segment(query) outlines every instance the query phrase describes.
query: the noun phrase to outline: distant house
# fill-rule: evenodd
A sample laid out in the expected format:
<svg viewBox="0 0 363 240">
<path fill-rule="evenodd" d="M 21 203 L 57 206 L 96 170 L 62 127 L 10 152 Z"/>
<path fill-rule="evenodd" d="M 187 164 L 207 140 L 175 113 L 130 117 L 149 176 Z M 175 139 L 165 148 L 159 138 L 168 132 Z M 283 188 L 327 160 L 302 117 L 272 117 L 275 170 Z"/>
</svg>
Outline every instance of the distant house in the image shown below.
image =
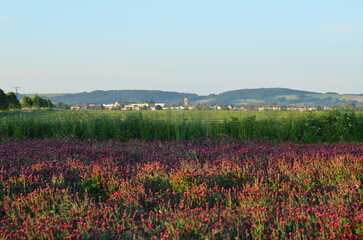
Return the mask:
<svg viewBox="0 0 363 240">
<path fill-rule="evenodd" d="M 228 108 L 227 106 L 228 110 L 233 111 L 235 110 L 234 107 L 235 106 L 229 105 L 228 104 Z"/>
<path fill-rule="evenodd" d="M 297 111 L 299 110 L 295 107 L 290 106 L 285 109 L 288 111 Z"/>
<path fill-rule="evenodd" d="M 216 110 L 220 110 L 223 108 L 221 106 L 214 104 L 210 107 L 212 107 L 212 109 Z"/>
<path fill-rule="evenodd" d="M 281 107 L 277 106 L 273 106 L 268 108 L 270 110 L 276 111 L 280 111 L 281 109 Z"/>
<path fill-rule="evenodd" d="M 123 105 L 125 106 L 121 108 L 121 110 L 126 111 L 132 110 L 132 106 L 128 105 Z"/>
<path fill-rule="evenodd" d="M 113 105 L 113 109 L 115 109 L 120 110 L 122 106 L 122 104 L 118 102 L 115 102 Z"/>
<path fill-rule="evenodd" d="M 261 106 L 263 107 L 258 107 L 258 111 L 263 111 L 267 110 L 267 106 Z"/>
<path fill-rule="evenodd" d="M 116 101 L 115 103 L 111 104 L 103 104 L 103 106 L 105 109 L 112 110 L 121 110 L 123 106 L 124 105 Z"/>
<path fill-rule="evenodd" d="M 272 111 L 270 110 L 275 111 L 281 111 L 281 107 L 277 106 L 273 106 L 265 105 L 266 106 L 258 107 L 259 112 L 260 111 L 267 111 L 269 110 Z"/>
<path fill-rule="evenodd" d="M 78 110 L 82 107 L 79 105 L 72 105 L 71 108 L 71 110 Z"/>
<path fill-rule="evenodd" d="M 96 104 L 84 104 L 82 105 L 73 105 L 71 106 L 71 110 L 95 110 L 97 108 Z"/>
<path fill-rule="evenodd" d="M 92 110 L 96 110 L 97 106 L 96 104 L 88 104 L 87 109 Z"/>
<path fill-rule="evenodd" d="M 138 110 L 136 111 L 141 110 L 141 107 L 139 105 L 135 104 L 134 106 L 133 104 L 132 110 Z"/>
<path fill-rule="evenodd" d="M 114 106 L 113 104 L 103 104 L 103 106 L 105 109 L 112 110 Z"/>
<path fill-rule="evenodd" d="M 317 111 L 317 108 L 315 107 L 308 107 L 308 111 Z"/>
</svg>

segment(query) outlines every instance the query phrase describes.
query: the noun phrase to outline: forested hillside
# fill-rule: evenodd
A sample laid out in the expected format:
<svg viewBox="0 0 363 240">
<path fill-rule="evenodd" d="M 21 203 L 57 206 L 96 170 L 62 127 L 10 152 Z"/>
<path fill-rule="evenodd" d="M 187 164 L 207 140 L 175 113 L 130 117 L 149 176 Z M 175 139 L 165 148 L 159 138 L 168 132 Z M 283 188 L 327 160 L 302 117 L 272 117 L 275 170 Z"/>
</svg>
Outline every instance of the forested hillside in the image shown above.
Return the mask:
<svg viewBox="0 0 363 240">
<path fill-rule="evenodd" d="M 261 88 L 259 89 L 243 89 L 225 92 L 218 94 L 211 94 L 206 96 L 196 95 L 198 94 L 188 93 L 189 101 L 192 104 L 229 104 L 246 105 L 251 104 L 255 105 L 268 104 L 289 105 L 312 106 L 320 105 L 323 106 L 330 106 L 346 104 L 347 102 L 359 104 L 358 100 L 362 98 L 363 95 L 358 95 L 331 93 L 321 93 L 281 88 Z M 143 102 L 162 102 L 170 104 L 177 104 L 182 103 L 186 93 L 155 90 L 111 90 L 107 91 L 97 90 L 96 91 L 70 94 L 59 94 L 54 96 L 50 95 L 40 95 L 55 102 L 62 102 L 70 105 L 75 104 L 88 104 L 86 103 L 104 104 L 116 102 L 136 103 Z"/>
</svg>

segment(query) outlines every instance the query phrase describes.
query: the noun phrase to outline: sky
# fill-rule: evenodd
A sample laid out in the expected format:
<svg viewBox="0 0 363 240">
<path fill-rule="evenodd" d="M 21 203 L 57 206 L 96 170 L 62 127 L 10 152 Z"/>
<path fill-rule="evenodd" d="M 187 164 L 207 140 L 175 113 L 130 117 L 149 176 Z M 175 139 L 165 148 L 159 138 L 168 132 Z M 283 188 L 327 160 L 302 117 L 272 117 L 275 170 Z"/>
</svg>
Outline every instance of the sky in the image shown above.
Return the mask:
<svg viewBox="0 0 363 240">
<path fill-rule="evenodd" d="M 224 0 L 185 0 L 181 1 L 159 0 L 64 0 L 60 1 L 38 0 L 0 0 L 0 88 L 7 92 L 16 90 L 12 87 L 20 87 L 19 93 L 72 93 L 99 90 L 144 89 L 195 93 L 204 95 L 238 89 L 279 87 L 319 92 L 363 93 L 363 0 L 306 0 L 302 1 L 280 0 Z"/>
</svg>

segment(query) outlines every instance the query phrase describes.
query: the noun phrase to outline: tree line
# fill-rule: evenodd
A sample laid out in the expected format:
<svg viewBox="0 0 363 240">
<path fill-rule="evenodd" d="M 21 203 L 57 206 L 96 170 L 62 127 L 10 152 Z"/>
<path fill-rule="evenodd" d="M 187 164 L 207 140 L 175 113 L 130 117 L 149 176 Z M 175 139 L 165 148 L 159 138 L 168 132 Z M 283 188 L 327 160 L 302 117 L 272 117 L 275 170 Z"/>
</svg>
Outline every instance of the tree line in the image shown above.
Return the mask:
<svg viewBox="0 0 363 240">
<path fill-rule="evenodd" d="M 48 99 L 45 99 L 40 97 L 36 95 L 32 98 L 28 96 L 23 97 L 23 98 L 20 102 L 14 92 L 8 92 L 6 95 L 5 93 L 1 88 L 0 91 L 0 110 L 18 109 L 25 108 L 52 108 L 56 106 Z"/>
</svg>

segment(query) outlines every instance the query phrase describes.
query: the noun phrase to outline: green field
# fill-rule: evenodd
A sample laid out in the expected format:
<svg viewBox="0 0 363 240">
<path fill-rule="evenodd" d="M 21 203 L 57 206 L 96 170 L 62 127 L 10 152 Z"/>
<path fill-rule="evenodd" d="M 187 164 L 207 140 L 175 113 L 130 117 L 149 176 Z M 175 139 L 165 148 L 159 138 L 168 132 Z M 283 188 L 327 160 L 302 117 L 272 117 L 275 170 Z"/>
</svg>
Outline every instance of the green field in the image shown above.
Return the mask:
<svg viewBox="0 0 363 240">
<path fill-rule="evenodd" d="M 37 111 L 16 111 L 0 113 L 0 136 L 7 139 L 25 139 L 40 138 L 77 137 L 87 139 L 113 139 L 125 141 L 131 139 L 151 140 L 155 139 L 168 140 L 184 140 L 205 137 L 216 137 L 220 135 L 226 135 L 241 139 L 252 139 L 261 138 L 276 141 L 288 140 L 298 142 L 314 142 L 359 141 L 363 140 L 363 114 L 359 112 L 340 111 L 322 112 L 266 112 L 214 111 L 142 111 L 138 112 L 132 111 L 73 111 L 39 110 Z"/>
</svg>

